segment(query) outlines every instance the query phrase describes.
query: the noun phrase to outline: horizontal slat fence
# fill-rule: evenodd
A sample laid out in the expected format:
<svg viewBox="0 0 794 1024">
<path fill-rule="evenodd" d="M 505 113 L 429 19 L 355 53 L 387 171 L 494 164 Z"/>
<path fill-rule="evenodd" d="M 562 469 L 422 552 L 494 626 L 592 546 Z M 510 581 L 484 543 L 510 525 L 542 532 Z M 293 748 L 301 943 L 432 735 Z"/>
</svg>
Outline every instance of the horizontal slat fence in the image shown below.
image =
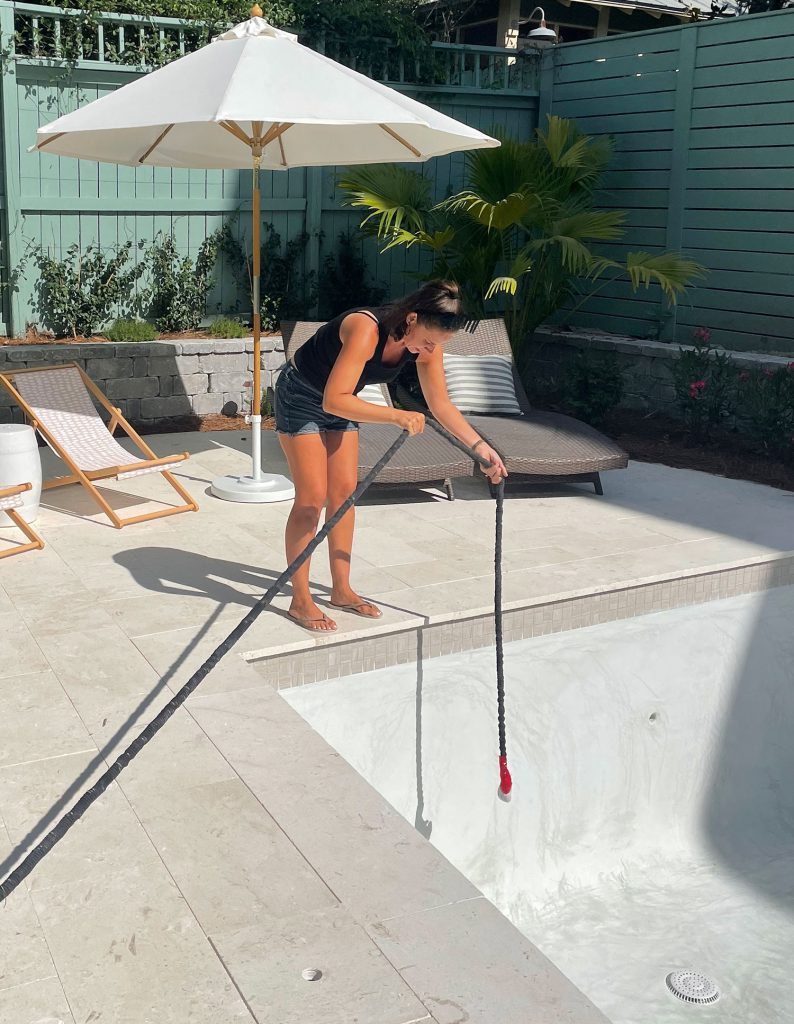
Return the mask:
<svg viewBox="0 0 794 1024">
<path fill-rule="evenodd" d="M 680 249 L 707 267 L 709 276 L 669 314 L 656 288 L 633 294 L 627 284 L 612 284 L 574 314 L 563 314 L 561 319 L 614 332 L 686 342 L 698 326 L 710 328 L 713 342 L 729 348 L 794 352 L 794 192 L 790 189 L 794 159 L 794 10 L 783 11 L 565 45 L 545 55 L 541 81 L 541 120 L 548 113 L 575 118 L 585 133 L 611 135 L 617 144 L 614 161 L 606 177 L 599 205 L 628 212 L 628 231 L 622 243 L 608 248 L 618 258 L 633 250 Z"/>
</svg>

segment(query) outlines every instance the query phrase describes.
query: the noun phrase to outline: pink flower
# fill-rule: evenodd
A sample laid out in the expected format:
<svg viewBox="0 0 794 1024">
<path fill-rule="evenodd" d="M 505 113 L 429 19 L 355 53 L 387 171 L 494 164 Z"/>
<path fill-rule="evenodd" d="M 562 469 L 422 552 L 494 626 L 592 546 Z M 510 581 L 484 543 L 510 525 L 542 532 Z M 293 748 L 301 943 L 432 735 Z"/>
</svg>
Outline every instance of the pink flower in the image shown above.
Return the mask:
<svg viewBox="0 0 794 1024">
<path fill-rule="evenodd" d="M 767 378 L 771 378 L 774 376 L 774 372 L 772 370 L 768 369 L 764 369 L 763 371 L 763 375 Z"/>
<path fill-rule="evenodd" d="M 790 371 L 794 372 L 794 361 L 787 364 L 787 369 Z"/>
<path fill-rule="evenodd" d="M 690 383 L 689 388 L 690 397 L 695 399 L 700 398 L 702 393 L 706 387 L 706 382 L 702 380 L 698 380 Z"/>
<path fill-rule="evenodd" d="M 699 341 L 706 343 L 711 339 L 711 332 L 707 329 L 702 327 L 694 330 L 694 338 Z"/>
</svg>

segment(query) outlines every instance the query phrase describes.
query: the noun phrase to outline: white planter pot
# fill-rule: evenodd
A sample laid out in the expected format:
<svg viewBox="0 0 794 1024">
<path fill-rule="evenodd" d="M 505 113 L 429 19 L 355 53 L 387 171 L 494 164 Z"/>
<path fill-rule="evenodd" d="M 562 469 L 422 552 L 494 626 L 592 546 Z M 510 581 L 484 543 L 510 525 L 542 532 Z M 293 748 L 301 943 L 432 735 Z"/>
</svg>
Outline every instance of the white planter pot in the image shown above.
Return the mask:
<svg viewBox="0 0 794 1024">
<path fill-rule="evenodd" d="M 23 505 L 17 510 L 24 520 L 33 524 L 38 517 L 42 478 L 41 464 L 35 432 L 32 427 L 20 424 L 0 424 L 0 488 L 27 482 L 33 484 L 32 489 L 22 495 Z M 10 521 L 4 513 L 0 513 L 0 525 L 9 525 Z"/>
</svg>

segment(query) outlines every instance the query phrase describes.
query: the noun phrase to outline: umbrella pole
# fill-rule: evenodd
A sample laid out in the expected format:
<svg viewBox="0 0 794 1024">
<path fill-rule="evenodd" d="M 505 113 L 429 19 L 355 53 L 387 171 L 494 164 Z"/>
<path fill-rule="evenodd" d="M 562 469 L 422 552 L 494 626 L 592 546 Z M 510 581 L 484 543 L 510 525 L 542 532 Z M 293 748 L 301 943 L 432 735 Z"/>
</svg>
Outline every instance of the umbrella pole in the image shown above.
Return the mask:
<svg viewBox="0 0 794 1024">
<path fill-rule="evenodd" d="M 252 447 L 253 469 L 252 476 L 255 481 L 260 481 L 262 476 L 261 461 L 261 405 L 262 401 L 261 380 L 261 328 L 260 295 L 261 255 L 260 242 L 261 220 L 260 168 L 261 156 L 255 153 L 253 173 L 253 232 L 253 283 L 253 388 L 250 419 L 252 427 Z"/>
<path fill-rule="evenodd" d="M 250 413 L 248 417 L 252 432 L 252 471 L 250 476 L 226 476 L 215 478 L 210 486 L 213 495 L 225 500 L 249 503 L 262 503 L 290 500 L 295 496 L 294 486 L 288 478 L 279 474 L 263 474 L 261 462 L 261 403 L 262 399 L 261 382 L 261 329 L 260 288 L 261 256 L 260 252 L 261 218 L 260 171 L 261 155 L 261 145 L 258 139 L 253 150 L 252 257 L 253 353 L 253 387 Z"/>
</svg>

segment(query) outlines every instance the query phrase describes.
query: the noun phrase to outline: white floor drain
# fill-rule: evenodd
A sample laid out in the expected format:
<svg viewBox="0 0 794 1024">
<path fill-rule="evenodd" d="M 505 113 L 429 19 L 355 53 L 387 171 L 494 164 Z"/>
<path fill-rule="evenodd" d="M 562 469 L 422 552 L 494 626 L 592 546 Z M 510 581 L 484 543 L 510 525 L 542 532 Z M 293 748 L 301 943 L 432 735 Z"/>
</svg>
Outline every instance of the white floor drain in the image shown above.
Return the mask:
<svg viewBox="0 0 794 1024">
<path fill-rule="evenodd" d="M 720 997 L 720 993 L 715 981 L 709 977 L 699 972 L 691 970 L 676 970 L 667 975 L 666 980 L 667 989 L 677 998 L 688 1003 L 704 1005 L 716 1002 Z"/>
<path fill-rule="evenodd" d="M 316 968 L 308 968 L 303 970 L 301 975 L 304 980 L 310 982 L 317 981 L 322 978 L 322 971 Z"/>
</svg>

